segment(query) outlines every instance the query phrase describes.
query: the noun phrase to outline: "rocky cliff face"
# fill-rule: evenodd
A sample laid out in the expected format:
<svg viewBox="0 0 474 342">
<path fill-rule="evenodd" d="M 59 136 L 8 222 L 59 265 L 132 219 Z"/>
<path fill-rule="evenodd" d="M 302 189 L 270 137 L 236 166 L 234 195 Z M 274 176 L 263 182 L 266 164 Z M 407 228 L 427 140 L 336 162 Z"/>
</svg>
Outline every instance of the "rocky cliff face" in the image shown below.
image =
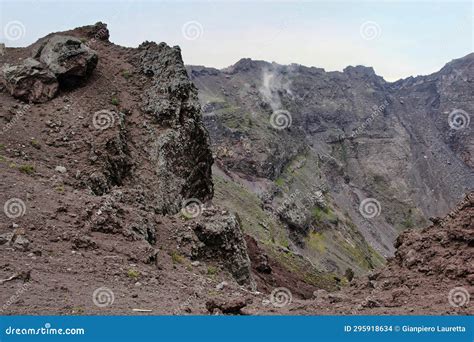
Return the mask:
<svg viewBox="0 0 474 342">
<path fill-rule="evenodd" d="M 89 161 L 87 168 L 75 178 L 97 195 L 108 194 L 114 186 L 122 186 L 128 182 L 139 188 L 151 208 L 158 213 L 177 213 L 186 199 L 195 198 L 204 202 L 212 198 L 213 192 L 211 173 L 212 158 L 208 135 L 201 122 L 200 109 L 195 88 L 187 76 L 178 47 L 172 48 L 164 44 L 144 43 L 137 49 L 121 49 L 121 53 L 127 54 L 123 61 L 106 60 L 113 72 L 122 72 L 121 79 L 118 83 L 115 75 L 110 75 L 104 65 L 91 75 L 97 64 L 99 54 L 89 46 L 106 49 L 113 46 L 107 41 L 93 38 L 88 42 L 82 35 L 84 28 L 69 32 L 45 37 L 25 51 L 14 51 L 23 55 L 30 53 L 33 57 L 15 60 L 15 54 L 6 54 L 3 66 L 3 84 L 12 95 L 26 102 L 47 102 L 56 96 L 55 101 L 43 105 L 43 111 L 63 99 L 68 103 L 64 108 L 72 114 L 88 114 L 92 114 L 92 121 L 83 123 L 81 128 L 76 123 L 69 123 L 67 134 L 79 132 L 85 140 L 77 141 L 74 147 L 77 152 L 85 152 L 83 156 Z M 54 90 L 45 84 L 47 72 L 56 84 Z M 127 80 L 126 91 L 115 91 L 111 88 L 119 89 Z M 66 145 L 70 139 L 65 136 L 59 144 Z M 92 99 L 95 90 L 100 90 L 96 98 Z M 36 107 L 30 106 L 29 111 L 35 111 Z M 90 128 L 82 133 L 82 128 Z M 57 118 L 64 121 L 65 116 Z M 125 68 L 117 71 L 113 68 Z"/>
<path fill-rule="evenodd" d="M 472 127 L 469 123 L 474 107 L 473 100 L 474 58 L 472 54 L 449 63 L 440 71 L 431 75 L 413 77 L 393 83 L 387 82 L 370 68 L 361 66 L 348 67 L 342 72 L 327 72 L 322 69 L 297 65 L 284 66 L 273 63 L 243 59 L 231 67 L 221 70 L 197 66 L 188 66 L 191 78 L 197 86 L 204 113 L 204 122 L 210 133 L 216 160 L 215 180 L 217 197 L 231 207 L 240 207 L 245 231 L 260 240 L 271 240 L 273 245 L 290 247 L 294 253 L 301 253 L 323 270 L 341 273 L 348 267 L 360 273 L 379 264 L 381 256 L 393 256 L 393 243 L 401 230 L 428 223 L 428 217 L 446 213 L 474 184 L 474 173 L 471 159 L 474 152 Z M 239 201 L 242 196 L 252 200 L 243 207 Z"/>
<path fill-rule="evenodd" d="M 150 131 L 152 139 L 147 147 L 157 176 L 156 190 L 159 195 L 158 202 L 162 203 L 164 213 L 176 213 L 182 206 L 182 202 L 187 199 L 194 198 L 204 201 L 212 199 L 213 191 L 211 175 L 212 156 L 209 147 L 209 137 L 201 122 L 201 116 L 199 103 L 197 99 L 197 91 L 188 78 L 183 64 L 179 47 L 170 48 L 165 44 L 145 43 L 140 46 L 139 66 L 141 70 L 150 80 L 150 86 L 146 88 L 142 97 L 142 109 L 151 119 L 150 128 L 157 125 L 162 129 L 158 137 L 154 132 Z"/>
<path fill-rule="evenodd" d="M 208 134 L 203 125 L 197 90 L 187 76 L 179 48 L 147 41 L 135 49 L 117 46 L 108 41 L 109 35 L 105 24 L 98 24 L 52 34 L 25 48 L 7 48 L 0 61 L 2 91 L 0 97 L 2 131 L 0 138 L 0 165 L 3 179 L 1 189 L 5 215 L 1 215 L 0 250 L 3 260 L 11 260 L 15 268 L 29 263 L 28 259 L 34 258 L 40 267 L 31 270 L 31 276 L 37 286 L 34 291 L 45 291 L 44 274 L 53 274 L 75 288 L 79 278 L 88 281 L 82 270 L 92 268 L 87 262 L 70 260 L 71 252 L 96 256 L 106 250 L 125 262 L 113 271 L 118 276 L 156 285 L 157 268 L 182 267 L 191 276 L 187 268 L 192 261 L 212 270 L 213 275 L 228 274 L 243 286 L 254 288 L 246 245 L 237 217 L 212 203 L 213 187 L 211 168 L 213 161 Z M 50 266 L 46 260 L 52 253 L 71 266 Z M 140 277 L 140 267 L 151 267 L 151 277 Z M 64 269 L 75 267 L 73 279 L 66 280 Z M 205 209 L 197 227 L 195 219 Z M 12 261 L 22 258 L 22 265 Z M 1 272 L 10 273 L 8 266 Z M 112 278 L 106 281 L 112 286 Z"/>
</svg>

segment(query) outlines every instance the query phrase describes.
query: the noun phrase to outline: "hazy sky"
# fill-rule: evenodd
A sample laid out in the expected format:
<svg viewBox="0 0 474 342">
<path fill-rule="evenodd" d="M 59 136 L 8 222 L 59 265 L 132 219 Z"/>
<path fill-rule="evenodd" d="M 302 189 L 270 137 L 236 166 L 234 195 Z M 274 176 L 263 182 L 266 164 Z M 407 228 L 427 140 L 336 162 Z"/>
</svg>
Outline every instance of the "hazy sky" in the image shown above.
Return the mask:
<svg viewBox="0 0 474 342">
<path fill-rule="evenodd" d="M 378 74 L 391 81 L 413 75 L 428 74 L 438 70 L 450 60 L 464 56 L 474 51 L 473 30 L 474 2 L 434 1 L 393 1 L 389 2 L 353 1 L 176 1 L 90 1 L 0 0 L 1 20 L 0 41 L 9 46 L 25 46 L 48 33 L 102 21 L 107 22 L 113 43 L 134 47 L 146 40 L 159 42 L 164 41 L 171 45 L 180 45 L 185 63 L 211 66 L 221 68 L 233 64 L 242 57 L 272 61 L 283 64 L 296 63 L 324 68 L 328 70 L 341 70 L 348 65 L 361 65 L 372 66 Z"/>
</svg>

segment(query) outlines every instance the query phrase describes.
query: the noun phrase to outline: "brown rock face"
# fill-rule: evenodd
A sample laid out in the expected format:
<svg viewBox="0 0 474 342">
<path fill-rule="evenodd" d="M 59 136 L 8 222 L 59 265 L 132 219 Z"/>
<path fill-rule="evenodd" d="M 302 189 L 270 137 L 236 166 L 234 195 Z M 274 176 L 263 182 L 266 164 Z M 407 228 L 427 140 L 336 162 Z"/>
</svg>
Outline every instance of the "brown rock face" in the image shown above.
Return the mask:
<svg viewBox="0 0 474 342">
<path fill-rule="evenodd" d="M 349 312 L 353 310 L 362 314 L 387 313 L 394 314 L 406 312 L 430 314 L 455 312 L 459 314 L 472 314 L 472 296 L 474 289 L 474 192 L 471 192 L 447 215 L 441 220 L 427 228 L 410 230 L 402 233 L 397 240 L 395 257 L 389 260 L 386 267 L 374 272 L 368 276 L 354 280 L 349 288 L 342 291 L 348 297 L 343 300 L 338 308 L 331 308 L 337 312 Z"/>
<path fill-rule="evenodd" d="M 88 26 L 84 27 L 85 32 L 86 30 L 86 35 L 90 38 L 98 40 L 107 41 L 108 41 L 110 36 L 109 31 L 107 28 L 107 24 L 100 22 L 97 23 L 91 26 Z"/>
<path fill-rule="evenodd" d="M 5 87 L 13 97 L 20 99 L 27 102 L 41 103 L 49 100 L 55 96 L 58 90 L 59 85 L 55 75 L 42 64 L 31 58 L 27 58 L 22 64 L 16 65 L 5 65 L 2 69 L 2 80 Z"/>
<path fill-rule="evenodd" d="M 396 243 L 397 249 L 394 260 L 397 266 L 405 268 L 428 275 L 439 277 L 443 279 L 458 279 L 471 278 L 474 273 L 472 261 L 474 257 L 474 192 L 464 198 L 456 208 L 452 211 L 443 219 L 429 227 L 420 231 L 412 230 L 403 232 L 398 238 Z"/>
</svg>

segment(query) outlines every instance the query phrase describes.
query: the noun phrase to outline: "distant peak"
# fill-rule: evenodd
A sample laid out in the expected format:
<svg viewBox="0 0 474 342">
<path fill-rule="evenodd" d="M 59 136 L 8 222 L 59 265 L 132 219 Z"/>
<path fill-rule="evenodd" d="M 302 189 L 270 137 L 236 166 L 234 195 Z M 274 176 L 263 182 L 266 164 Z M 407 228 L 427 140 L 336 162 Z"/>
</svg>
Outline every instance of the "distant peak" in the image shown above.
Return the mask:
<svg viewBox="0 0 474 342">
<path fill-rule="evenodd" d="M 454 59 L 447 63 L 446 64 L 444 68 L 449 67 L 454 67 L 467 66 L 474 62 L 474 53 L 472 53 L 460 58 Z"/>
<path fill-rule="evenodd" d="M 376 74 L 373 68 L 371 67 L 367 67 L 362 65 L 359 65 L 355 66 L 347 66 L 347 67 L 343 69 L 343 72 L 348 74 L 351 75 L 355 75 L 353 76 L 359 75 L 376 76 Z"/>
<path fill-rule="evenodd" d="M 237 62 L 233 65 L 229 67 L 222 70 L 222 71 L 227 73 L 232 74 L 240 72 L 243 72 L 269 65 L 270 63 L 263 61 L 257 60 L 253 60 L 249 58 L 242 58 Z"/>
<path fill-rule="evenodd" d="M 444 66 L 440 71 L 434 74 L 446 75 L 445 76 L 451 75 L 455 78 L 452 79 L 458 79 L 465 80 L 471 77 L 474 65 L 474 53 L 472 53 L 460 58 L 454 59 L 444 65 Z"/>
</svg>

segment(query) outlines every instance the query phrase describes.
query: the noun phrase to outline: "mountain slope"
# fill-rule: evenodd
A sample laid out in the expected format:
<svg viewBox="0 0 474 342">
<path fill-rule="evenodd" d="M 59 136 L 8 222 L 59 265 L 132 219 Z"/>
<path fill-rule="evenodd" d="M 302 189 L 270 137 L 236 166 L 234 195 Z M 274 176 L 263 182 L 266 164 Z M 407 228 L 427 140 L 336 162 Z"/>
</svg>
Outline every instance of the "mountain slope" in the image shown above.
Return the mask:
<svg viewBox="0 0 474 342">
<path fill-rule="evenodd" d="M 472 128 L 468 123 L 473 109 L 474 53 L 447 64 L 441 71 L 428 76 L 420 76 L 391 83 L 376 75 L 373 69 L 361 66 L 345 68 L 343 72 L 326 72 L 322 69 L 297 65 L 284 66 L 273 63 L 243 59 L 231 67 L 221 70 L 199 66 L 188 66 L 188 72 L 199 90 L 199 96 L 204 113 L 204 123 L 210 133 L 213 150 L 216 157 L 214 177 L 217 197 L 229 207 L 238 206 L 238 198 L 256 196 L 260 199 L 240 212 L 249 218 L 243 225 L 246 232 L 260 240 L 266 240 L 302 254 L 321 269 L 343 274 L 348 267 L 360 274 L 380 264 L 381 256 L 388 257 L 394 254 L 393 244 L 400 231 L 427 223 L 428 217 L 444 214 L 469 190 L 474 188 L 474 174 L 471 158 L 474 151 Z M 264 213 L 253 219 L 257 207 L 264 208 Z"/>
<path fill-rule="evenodd" d="M 395 256 L 389 259 L 386 266 L 367 275 L 353 280 L 348 287 L 339 292 L 331 293 L 316 291 L 312 300 L 304 300 L 282 301 L 285 305 L 281 308 L 276 308 L 266 305 L 251 309 L 257 312 L 266 312 L 282 314 L 345 314 L 378 315 L 382 314 L 397 315 L 415 314 L 420 315 L 472 315 L 474 311 L 472 296 L 474 292 L 474 193 L 472 192 L 462 199 L 448 215 L 433 219 L 434 223 L 427 227 L 404 232 L 397 239 Z"/>
<path fill-rule="evenodd" d="M 131 314 L 133 306 L 161 303 L 160 313 L 182 312 L 180 301 L 190 300 L 186 310 L 196 310 L 196 293 L 206 293 L 224 278 L 238 287 L 254 289 L 247 247 L 236 216 L 209 202 L 213 196 L 211 169 L 213 161 L 207 132 L 203 127 L 196 89 L 187 76 L 179 48 L 147 41 L 134 50 L 111 44 L 106 24 L 98 24 L 52 34 L 25 48 L 8 48 L 0 58 L 1 80 L 0 104 L 1 112 L 0 158 L 2 214 L 0 218 L 0 277 L 2 313 L 52 314 L 105 313 L 100 309 L 117 301 L 112 311 Z M 137 296 L 141 286 L 152 291 L 149 298 Z"/>
</svg>

